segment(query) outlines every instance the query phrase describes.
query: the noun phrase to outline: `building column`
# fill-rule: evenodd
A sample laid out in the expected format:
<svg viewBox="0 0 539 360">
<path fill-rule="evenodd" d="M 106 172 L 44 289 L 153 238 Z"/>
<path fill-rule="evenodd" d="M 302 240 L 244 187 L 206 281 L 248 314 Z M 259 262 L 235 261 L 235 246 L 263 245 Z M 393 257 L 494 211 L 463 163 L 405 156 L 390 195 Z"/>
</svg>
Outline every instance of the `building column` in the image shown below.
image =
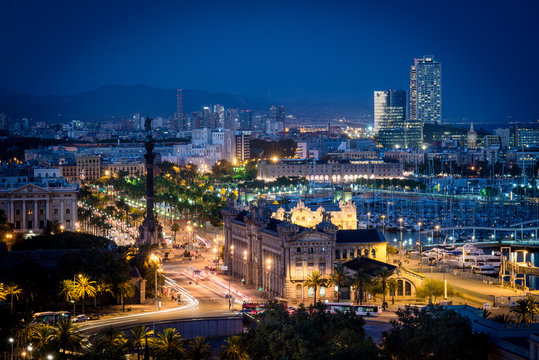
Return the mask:
<svg viewBox="0 0 539 360">
<path fill-rule="evenodd" d="M 38 201 L 39 200 L 35 199 L 32 201 L 34 202 L 33 213 L 33 224 L 32 224 L 34 229 L 38 229 L 38 207 L 37 205 Z"/>
<path fill-rule="evenodd" d="M 60 200 L 60 225 L 64 225 L 64 201 L 62 200 Z"/>
<path fill-rule="evenodd" d="M 48 220 L 49 222 L 49 212 L 50 202 L 48 198 L 46 201 L 45 199 L 45 224 Z"/>
<path fill-rule="evenodd" d="M 76 199 L 74 200 L 72 200 L 71 219 L 71 228 L 72 230 L 76 230 L 76 224 L 78 220 L 77 205 Z"/>
<path fill-rule="evenodd" d="M 22 223 L 21 230 L 27 229 L 26 228 L 26 200 L 22 200 Z"/>
<path fill-rule="evenodd" d="M 8 215 L 9 217 L 8 222 L 13 224 L 14 223 L 15 207 L 15 200 L 11 199 L 10 200 L 8 206 Z"/>
</svg>

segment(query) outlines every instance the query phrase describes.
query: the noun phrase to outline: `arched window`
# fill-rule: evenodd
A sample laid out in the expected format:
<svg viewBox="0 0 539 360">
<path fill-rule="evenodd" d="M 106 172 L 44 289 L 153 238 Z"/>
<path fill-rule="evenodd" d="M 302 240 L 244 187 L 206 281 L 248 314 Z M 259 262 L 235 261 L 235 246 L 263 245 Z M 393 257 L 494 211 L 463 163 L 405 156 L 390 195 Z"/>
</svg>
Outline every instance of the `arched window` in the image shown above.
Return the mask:
<svg viewBox="0 0 539 360">
<path fill-rule="evenodd" d="M 376 258 L 376 250 L 374 249 L 372 249 L 371 253 L 373 258 Z"/>
<path fill-rule="evenodd" d="M 345 259 L 347 258 L 347 251 L 345 248 L 342 252 L 342 258 Z"/>
<path fill-rule="evenodd" d="M 339 250 L 335 250 L 335 257 L 336 259 L 340 259 L 340 251 Z"/>
<path fill-rule="evenodd" d="M 411 296 L 412 294 L 411 287 L 411 283 L 407 281 L 405 281 L 405 296 Z"/>
<path fill-rule="evenodd" d="M 322 298 L 326 296 L 326 289 L 323 285 L 321 288 L 320 286 L 320 297 Z"/>
<path fill-rule="evenodd" d="M 302 298 L 302 286 L 298 284 L 296 287 L 296 298 Z"/>
<path fill-rule="evenodd" d="M 314 297 L 314 288 L 311 286 L 309 286 L 308 289 L 308 297 L 310 298 Z"/>
<path fill-rule="evenodd" d="M 364 256 L 367 256 L 368 258 L 369 253 L 368 249 L 365 249 L 364 252 Z"/>
</svg>

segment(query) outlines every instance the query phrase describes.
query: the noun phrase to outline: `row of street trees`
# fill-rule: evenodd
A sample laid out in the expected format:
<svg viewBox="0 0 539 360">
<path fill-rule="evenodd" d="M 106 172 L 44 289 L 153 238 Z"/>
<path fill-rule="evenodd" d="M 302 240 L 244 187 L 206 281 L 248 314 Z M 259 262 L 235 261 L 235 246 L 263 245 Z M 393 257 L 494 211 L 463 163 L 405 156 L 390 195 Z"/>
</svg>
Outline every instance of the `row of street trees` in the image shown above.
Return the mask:
<svg viewBox="0 0 539 360">
<path fill-rule="evenodd" d="M 26 349 L 28 345 L 32 344 L 32 358 L 37 359 L 46 359 L 49 355 L 53 358 L 75 358 L 83 360 L 98 359 L 116 360 L 125 359 L 128 354 L 136 354 L 139 360 L 143 354 L 150 355 L 153 360 L 185 359 L 190 360 L 209 360 L 214 359 L 214 355 L 208 342 L 202 337 L 197 337 L 191 340 L 184 339 L 175 328 L 167 328 L 160 332 L 156 333 L 148 327 L 140 324 L 126 333 L 122 331 L 111 327 L 105 328 L 90 338 L 89 346 L 82 347 L 83 336 L 76 325 L 68 319 L 62 319 L 54 325 L 43 324 L 35 326 L 24 325 L 18 328 L 15 337 L 17 346 L 22 349 Z M 227 360 L 238 360 L 247 359 L 238 345 L 239 337 L 232 337 L 226 340 L 220 351 L 220 359 Z"/>
<path fill-rule="evenodd" d="M 304 286 L 309 288 L 313 288 L 314 292 L 314 299 L 313 303 L 316 303 L 316 298 L 317 290 L 321 287 L 326 287 L 332 285 L 337 286 L 337 301 L 340 302 L 341 292 L 343 287 L 351 287 L 355 292 L 356 303 L 361 304 L 365 301 L 366 293 L 369 292 L 375 296 L 381 293 L 382 297 L 382 303 L 385 304 L 385 296 L 388 291 L 394 295 L 397 288 L 397 280 L 389 278 L 394 272 L 385 267 L 380 268 L 374 277 L 362 269 L 359 269 L 352 277 L 348 274 L 343 264 L 337 263 L 332 274 L 328 278 L 322 277 L 318 271 L 313 271 L 305 281 Z"/>
</svg>

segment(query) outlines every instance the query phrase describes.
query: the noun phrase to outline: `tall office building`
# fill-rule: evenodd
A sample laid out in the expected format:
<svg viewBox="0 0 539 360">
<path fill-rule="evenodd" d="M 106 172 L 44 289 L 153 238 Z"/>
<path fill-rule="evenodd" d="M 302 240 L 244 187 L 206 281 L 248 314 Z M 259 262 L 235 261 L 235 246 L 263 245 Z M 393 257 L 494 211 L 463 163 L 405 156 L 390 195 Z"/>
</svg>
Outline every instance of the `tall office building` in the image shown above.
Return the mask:
<svg viewBox="0 0 539 360">
<path fill-rule="evenodd" d="M 374 91 L 374 132 L 383 146 L 391 148 L 396 147 L 405 147 L 405 133 L 407 109 L 407 95 L 406 91 L 398 90 L 389 90 L 385 91 Z"/>
<path fill-rule="evenodd" d="M 253 117 L 251 110 L 241 110 L 239 116 L 239 129 L 244 130 L 250 130 L 252 129 Z"/>
<path fill-rule="evenodd" d="M 434 60 L 432 56 L 425 56 L 420 59 L 414 59 L 414 64 L 411 68 L 410 73 L 410 115 L 409 117 L 411 121 L 419 121 L 422 125 L 427 124 L 440 124 L 442 119 L 441 76 L 441 66 L 440 62 Z"/>
<path fill-rule="evenodd" d="M 251 131 L 237 131 L 235 136 L 236 140 L 235 147 L 235 152 L 237 161 L 244 161 L 250 159 L 250 141 Z"/>
<path fill-rule="evenodd" d="M 8 129 L 8 116 L 7 112 L 0 112 L 0 129 Z"/>
<path fill-rule="evenodd" d="M 225 123 L 224 127 L 227 129 L 236 130 L 238 127 L 239 117 L 239 113 L 237 108 L 230 108 L 225 110 Z"/>
<path fill-rule="evenodd" d="M 183 112 L 183 90 L 181 89 L 177 89 L 177 110 L 175 114 L 174 128 L 177 130 L 186 130 L 187 126 L 186 117 Z"/>
</svg>

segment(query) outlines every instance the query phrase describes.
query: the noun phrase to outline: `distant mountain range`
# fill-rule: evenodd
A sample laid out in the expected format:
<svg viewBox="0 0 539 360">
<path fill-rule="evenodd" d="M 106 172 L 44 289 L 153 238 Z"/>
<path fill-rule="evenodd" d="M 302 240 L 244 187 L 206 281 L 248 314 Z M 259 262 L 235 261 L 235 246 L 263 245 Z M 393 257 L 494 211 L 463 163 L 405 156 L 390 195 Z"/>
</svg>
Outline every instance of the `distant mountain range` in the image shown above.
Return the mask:
<svg viewBox="0 0 539 360">
<path fill-rule="evenodd" d="M 140 113 L 144 116 L 171 116 L 176 110 L 176 90 L 162 89 L 144 85 L 108 85 L 93 90 L 72 95 L 47 95 L 39 96 L 15 93 L 8 90 L 0 90 L 0 111 L 7 111 L 10 116 L 18 118 L 23 117 L 29 117 L 38 121 L 57 122 L 75 119 L 86 121 L 98 121 L 130 117 L 136 113 Z M 268 109 L 271 104 L 263 99 L 215 93 L 198 90 L 184 89 L 183 94 L 184 113 L 188 113 L 199 110 L 204 106 L 215 104 L 220 104 L 226 107 L 236 107 L 242 109 L 262 110 Z"/>
</svg>

